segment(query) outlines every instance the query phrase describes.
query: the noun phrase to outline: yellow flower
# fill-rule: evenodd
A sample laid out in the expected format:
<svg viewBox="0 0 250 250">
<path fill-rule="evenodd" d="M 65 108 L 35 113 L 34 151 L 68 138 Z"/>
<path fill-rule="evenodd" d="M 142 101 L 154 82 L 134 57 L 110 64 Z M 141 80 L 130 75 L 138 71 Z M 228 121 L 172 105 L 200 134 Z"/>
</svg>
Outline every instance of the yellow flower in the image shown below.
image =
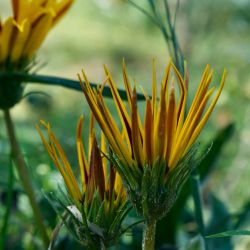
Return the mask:
<svg viewBox="0 0 250 250">
<path fill-rule="evenodd" d="M 145 106 L 144 124 L 142 121 L 138 112 L 136 86 L 132 89 L 125 68 L 125 64 L 123 64 L 123 75 L 124 83 L 127 95 L 128 109 L 121 98 L 109 71 L 105 66 L 106 79 L 103 85 L 97 90 L 93 90 L 84 72 L 83 73 L 84 83 L 79 75 L 79 79 L 88 103 L 93 113 L 108 141 L 114 153 L 109 156 L 121 177 L 127 192 L 129 198 L 138 213 L 144 217 L 148 223 L 156 221 L 165 215 L 173 205 L 177 197 L 182 184 L 186 181 L 191 172 L 195 166 L 195 150 L 192 150 L 192 146 L 196 140 L 206 123 L 221 93 L 224 83 L 225 77 L 225 73 L 223 74 L 220 86 L 218 91 L 210 101 L 212 95 L 215 90 L 214 87 L 208 89 L 211 82 L 213 73 L 208 66 L 206 67 L 197 91 L 191 103 L 190 109 L 187 106 L 187 88 L 184 80 L 172 62 L 170 62 L 166 69 L 164 78 L 161 84 L 159 100 L 157 99 L 156 78 L 155 64 L 153 70 L 152 92 L 151 99 L 144 93 L 146 101 Z M 105 102 L 102 93 L 103 87 L 108 81 L 119 118 L 121 129 L 112 114 Z M 178 85 L 179 91 L 178 96 L 176 93 L 176 85 Z"/>
<path fill-rule="evenodd" d="M 22 68 L 25 63 L 32 58 L 34 54 L 40 46 L 49 31 L 64 14 L 72 4 L 73 0 L 12 0 L 12 5 L 13 15 L 4 21 L 0 21 L 0 68 L 5 69 Z"/>
<path fill-rule="evenodd" d="M 80 184 L 79 186 L 78 179 L 74 173 L 60 144 L 51 130 L 49 124 L 42 122 L 43 126 L 47 129 L 48 137 L 47 141 L 40 128 L 36 127 L 49 154 L 55 165 L 60 172 L 67 188 L 68 192 L 70 198 L 65 201 L 60 201 L 59 205 L 65 209 L 70 217 L 65 223 L 74 223 L 74 228 L 70 230 L 78 239 L 82 244 L 90 249 L 101 249 L 101 246 L 109 247 L 115 245 L 121 235 L 127 230 L 122 228 L 122 223 L 131 208 L 126 198 L 126 193 L 120 177 L 112 166 L 112 164 L 108 165 L 108 161 L 103 154 L 107 154 L 106 149 L 106 143 L 103 134 L 101 137 L 101 144 L 99 149 L 93 127 L 94 120 L 92 115 L 90 126 L 89 141 L 89 150 L 87 158 L 82 140 L 83 117 L 80 117 L 77 128 L 76 143 L 80 176 Z M 57 201 L 53 199 L 52 204 Z"/>
<path fill-rule="evenodd" d="M 101 89 L 97 92 L 92 90 L 84 71 L 83 75 L 85 82 L 79 77 L 82 88 L 90 107 L 109 142 L 112 148 L 121 161 L 131 167 L 140 169 L 147 165 L 152 166 L 156 160 L 162 160 L 166 162 L 168 169 L 173 169 L 189 150 L 196 140 L 207 121 L 219 97 L 223 87 L 225 78 L 224 72 L 219 89 L 210 103 L 208 102 L 214 91 L 214 87 L 209 89 L 213 73 L 207 64 L 197 91 L 189 109 L 187 106 L 187 88 L 183 78 L 171 61 L 166 69 L 164 78 L 161 84 L 159 102 L 157 101 L 156 78 L 155 66 L 153 72 L 152 99 L 145 94 L 146 102 L 144 121 L 143 125 L 137 108 L 136 86 L 132 91 L 124 64 L 123 71 L 124 84 L 126 89 L 129 109 L 127 109 L 119 94 L 109 71 L 105 68 L 107 80 L 109 84 L 122 126 L 122 132 L 119 128 L 107 106 L 101 94 Z M 176 85 L 175 78 L 179 88 L 179 98 L 176 97 Z M 170 79 L 173 72 L 173 79 Z"/>
<path fill-rule="evenodd" d="M 96 190 L 98 190 L 102 201 L 106 201 L 106 210 L 113 201 L 116 207 L 123 204 L 126 200 L 126 194 L 119 176 L 112 167 L 108 169 L 107 161 L 101 152 L 106 153 L 106 148 L 104 136 L 102 134 L 101 149 L 99 149 L 93 127 L 93 118 L 91 122 L 89 138 L 89 149 L 88 162 L 82 140 L 83 117 L 80 117 L 77 128 L 77 132 L 76 143 L 81 181 L 81 186 L 78 185 L 78 181 L 74 173 L 60 144 L 54 134 L 51 130 L 50 125 L 43 122 L 42 123 L 47 130 L 49 140 L 47 141 L 40 128 L 38 126 L 37 128 L 43 142 L 49 154 L 55 165 L 60 172 L 63 178 L 68 191 L 75 204 L 79 207 L 80 204 L 90 207 L 94 197 Z"/>
</svg>

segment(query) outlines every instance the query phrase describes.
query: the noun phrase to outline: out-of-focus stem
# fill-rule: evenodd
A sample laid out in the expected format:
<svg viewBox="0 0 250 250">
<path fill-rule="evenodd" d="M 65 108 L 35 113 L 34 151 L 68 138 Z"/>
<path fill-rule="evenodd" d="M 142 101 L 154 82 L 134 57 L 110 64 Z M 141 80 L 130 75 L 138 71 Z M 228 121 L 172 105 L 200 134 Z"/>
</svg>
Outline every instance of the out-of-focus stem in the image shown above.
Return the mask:
<svg viewBox="0 0 250 250">
<path fill-rule="evenodd" d="M 47 248 L 49 244 L 49 240 L 43 220 L 41 212 L 35 198 L 35 195 L 31 183 L 29 175 L 25 161 L 23 157 L 16 137 L 14 128 L 10 113 L 11 112 L 7 109 L 8 110 L 4 110 L 4 118 L 6 126 L 10 144 L 11 148 L 11 153 L 15 163 L 15 165 L 17 169 L 20 180 L 24 189 L 24 190 L 28 197 L 33 211 L 36 222 L 36 224 L 40 232 L 43 242 L 46 247 Z"/>
<path fill-rule="evenodd" d="M 5 243 L 7 234 L 8 224 L 10 216 L 12 204 L 13 194 L 13 189 L 14 179 L 12 166 L 12 162 L 10 160 L 9 171 L 9 176 L 7 193 L 6 206 L 6 210 L 3 221 L 3 225 L 1 229 L 0 247 L 0 250 L 4 250 L 5 248 Z"/>
<path fill-rule="evenodd" d="M 64 222 L 68 217 L 69 214 L 65 211 L 62 215 L 61 219 L 56 226 L 53 231 L 51 237 L 50 244 L 48 250 L 53 250 L 54 248 L 55 243 L 61 228 L 63 226 Z"/>
<path fill-rule="evenodd" d="M 196 173 L 195 173 L 191 175 L 192 193 L 193 198 L 195 207 L 195 215 L 196 219 L 199 229 L 200 234 L 201 234 L 204 241 L 204 245 L 206 250 L 208 249 L 206 240 L 205 235 L 205 226 L 204 222 L 203 213 L 202 199 L 200 187 L 200 179 L 198 174 Z"/>
</svg>

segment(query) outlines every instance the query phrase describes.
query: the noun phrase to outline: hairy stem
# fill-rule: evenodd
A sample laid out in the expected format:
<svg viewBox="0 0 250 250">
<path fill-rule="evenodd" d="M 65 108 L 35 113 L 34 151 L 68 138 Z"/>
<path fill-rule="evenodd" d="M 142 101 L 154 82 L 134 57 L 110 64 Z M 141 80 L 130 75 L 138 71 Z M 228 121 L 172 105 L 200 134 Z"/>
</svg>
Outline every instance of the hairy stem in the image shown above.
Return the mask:
<svg viewBox="0 0 250 250">
<path fill-rule="evenodd" d="M 156 220 L 150 220 L 145 223 L 145 227 L 144 229 L 143 236 L 142 249 L 145 250 L 154 250 L 155 240 L 156 224 Z"/>
<path fill-rule="evenodd" d="M 28 197 L 33 211 L 36 222 L 36 224 L 40 232 L 43 242 L 46 247 L 49 245 L 49 240 L 43 220 L 41 212 L 35 198 L 35 196 L 26 164 L 21 152 L 16 136 L 13 123 L 11 117 L 10 112 L 7 108 L 7 110 L 4 110 L 4 118 L 6 126 L 10 144 L 11 148 L 11 153 L 15 163 L 15 165 L 17 169 L 20 180 L 24 189 L 24 190 Z"/>
</svg>

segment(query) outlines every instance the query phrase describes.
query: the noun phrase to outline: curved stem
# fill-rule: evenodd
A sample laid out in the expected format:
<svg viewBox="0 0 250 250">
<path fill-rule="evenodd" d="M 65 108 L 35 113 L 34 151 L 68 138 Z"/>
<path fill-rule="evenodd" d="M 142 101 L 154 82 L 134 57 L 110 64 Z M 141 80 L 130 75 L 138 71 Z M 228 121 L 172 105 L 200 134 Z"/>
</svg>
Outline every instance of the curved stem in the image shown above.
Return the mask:
<svg viewBox="0 0 250 250">
<path fill-rule="evenodd" d="M 6 126 L 10 144 L 11 148 L 11 153 L 15 163 L 18 173 L 21 182 L 25 192 L 27 195 L 29 199 L 33 211 L 37 226 L 39 230 L 42 237 L 43 242 L 46 247 L 49 245 L 49 239 L 43 221 L 42 215 L 38 205 L 36 201 L 35 196 L 32 185 L 30 179 L 26 164 L 23 157 L 16 137 L 14 128 L 10 113 L 11 112 L 7 109 L 8 110 L 4 110 L 4 118 Z"/>
<path fill-rule="evenodd" d="M 142 247 L 143 250 L 154 250 L 155 240 L 156 224 L 156 220 L 151 220 L 147 222 L 146 221 L 143 234 L 143 238 Z"/>
<path fill-rule="evenodd" d="M 62 215 L 62 217 L 54 229 L 51 236 L 50 244 L 48 250 L 53 250 L 54 248 L 55 243 L 59 233 L 61 229 L 64 224 L 64 222 L 68 217 L 69 214 L 65 211 L 64 211 Z"/>
<path fill-rule="evenodd" d="M 74 80 L 60 77 L 50 76 L 44 75 L 32 74 L 17 72 L 0 72 L 0 81 L 6 80 L 6 79 L 10 81 L 14 79 L 15 80 L 24 83 L 22 84 L 33 83 L 44 84 L 49 85 L 60 86 L 74 90 L 83 92 L 82 91 L 81 85 L 80 85 L 78 80 Z M 109 87 L 110 86 L 104 86 L 102 93 L 103 97 L 112 97 L 112 93 Z M 122 89 L 118 89 L 118 91 L 120 95 L 123 100 L 127 100 L 127 96 L 126 91 Z M 137 93 L 137 99 L 140 100 L 145 100 L 145 96 L 141 93 Z M 90 83 L 90 84 L 94 89 L 98 86 L 96 83 Z"/>
</svg>

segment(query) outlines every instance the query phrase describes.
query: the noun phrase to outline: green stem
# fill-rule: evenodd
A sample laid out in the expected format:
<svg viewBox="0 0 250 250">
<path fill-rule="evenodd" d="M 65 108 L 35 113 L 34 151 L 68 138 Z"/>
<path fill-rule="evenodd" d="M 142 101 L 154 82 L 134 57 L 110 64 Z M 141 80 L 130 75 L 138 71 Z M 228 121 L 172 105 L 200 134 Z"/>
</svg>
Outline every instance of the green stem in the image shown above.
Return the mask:
<svg viewBox="0 0 250 250">
<path fill-rule="evenodd" d="M 12 204 L 13 192 L 14 177 L 13 172 L 11 159 L 10 158 L 9 172 L 9 176 L 7 194 L 7 203 L 6 210 L 5 214 L 2 228 L 1 233 L 0 246 L 0 250 L 4 250 L 5 248 L 5 243 L 7 232 L 8 224 L 10 216 Z"/>
<path fill-rule="evenodd" d="M 196 173 L 194 173 L 191 177 L 192 192 L 195 208 L 195 215 L 196 219 L 199 229 L 200 234 L 201 234 L 204 241 L 205 249 L 207 250 L 208 248 L 206 239 L 205 234 L 205 226 L 204 222 L 203 213 L 202 197 L 200 187 L 200 178 L 198 174 Z"/>
<path fill-rule="evenodd" d="M 4 110 L 4 118 L 6 125 L 8 135 L 11 148 L 12 157 L 13 157 L 19 176 L 21 182 L 25 192 L 27 195 L 29 199 L 31 206 L 32 207 L 37 226 L 39 230 L 44 244 L 46 248 L 47 248 L 49 244 L 49 240 L 43 220 L 41 212 L 35 198 L 35 196 L 26 164 L 23 157 L 16 137 L 14 128 L 10 113 L 11 112 L 7 109 L 8 110 Z"/>
<path fill-rule="evenodd" d="M 53 250 L 54 248 L 55 243 L 59 233 L 61 229 L 64 224 L 64 221 L 68 218 L 69 214 L 65 211 L 62 215 L 62 217 L 54 229 L 51 236 L 50 244 L 48 250 Z"/>
<path fill-rule="evenodd" d="M 49 85 L 59 86 L 71 89 L 82 92 L 82 90 L 79 80 L 74 80 L 60 77 L 50 76 L 44 75 L 32 74 L 17 72 L 0 72 L 0 82 L 3 81 L 13 81 L 13 80 L 21 82 L 25 84 L 28 83 L 35 83 Z M 102 93 L 103 97 L 111 97 L 112 93 L 109 86 L 104 86 Z M 122 89 L 118 89 L 118 91 L 120 95 L 123 100 L 127 100 L 127 96 L 126 91 Z M 145 96 L 141 93 L 137 93 L 137 99 L 140 100 L 145 100 Z M 95 83 L 90 83 L 91 87 L 96 88 L 98 85 Z"/>
<path fill-rule="evenodd" d="M 142 247 L 143 250 L 154 250 L 155 241 L 156 225 L 156 220 L 151 220 L 147 222 L 146 221 L 143 234 L 143 238 Z"/>
</svg>

